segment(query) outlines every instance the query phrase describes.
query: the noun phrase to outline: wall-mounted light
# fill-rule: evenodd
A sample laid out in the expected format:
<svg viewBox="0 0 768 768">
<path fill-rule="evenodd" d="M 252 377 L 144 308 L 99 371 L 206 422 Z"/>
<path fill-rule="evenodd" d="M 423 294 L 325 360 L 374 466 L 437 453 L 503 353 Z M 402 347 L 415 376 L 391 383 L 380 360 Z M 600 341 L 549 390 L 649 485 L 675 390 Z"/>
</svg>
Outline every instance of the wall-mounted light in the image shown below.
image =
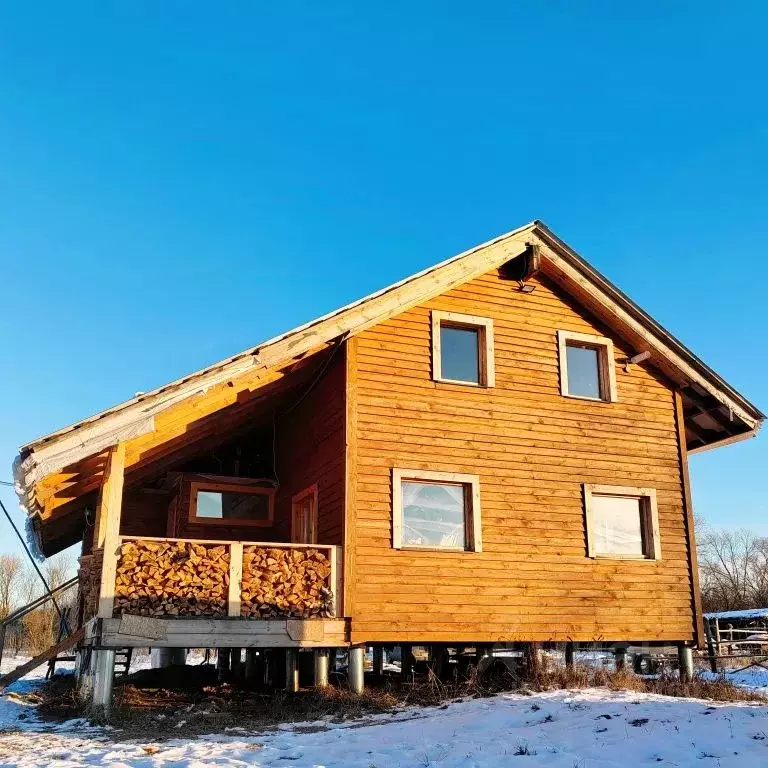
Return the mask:
<svg viewBox="0 0 768 768">
<path fill-rule="evenodd" d="M 518 281 L 519 291 L 525 294 L 530 294 L 534 292 L 536 287 L 535 285 L 526 283 L 522 280 Z"/>
</svg>

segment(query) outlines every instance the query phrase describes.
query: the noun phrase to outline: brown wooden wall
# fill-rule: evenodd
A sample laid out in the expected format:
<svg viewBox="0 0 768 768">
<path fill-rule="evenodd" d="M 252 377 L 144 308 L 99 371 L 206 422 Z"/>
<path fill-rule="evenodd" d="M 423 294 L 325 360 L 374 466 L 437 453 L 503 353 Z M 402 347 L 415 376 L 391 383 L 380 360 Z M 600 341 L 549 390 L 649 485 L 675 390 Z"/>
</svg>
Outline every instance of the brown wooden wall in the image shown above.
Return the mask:
<svg viewBox="0 0 768 768">
<path fill-rule="evenodd" d="M 693 637 L 693 608 L 673 391 L 664 379 L 643 365 L 626 374 L 620 364 L 632 351 L 547 280 L 533 280 L 537 290 L 528 296 L 493 272 L 360 334 L 356 340 L 356 480 L 350 492 L 354 498 L 354 584 L 348 586 L 353 641 L 638 640 L 684 640 Z M 391 468 L 396 467 L 480 474 L 483 553 L 397 551 L 392 549 Z M 584 482 L 657 488 L 662 552 L 661 562 L 587 559 L 582 489 Z M 452 311 L 494 319 L 496 386 L 490 389 L 440 383 L 431 380 L 430 309 Z M 560 396 L 556 332 L 561 329 L 609 336 L 614 339 L 619 403 L 608 404 L 567 398 Z"/>
<path fill-rule="evenodd" d="M 318 543 L 342 545 L 345 477 L 345 437 L 344 428 L 345 406 L 345 371 L 343 350 L 339 349 L 316 385 L 297 406 L 278 419 L 276 446 L 277 467 L 280 484 L 276 502 L 276 521 L 279 521 L 278 540 L 290 541 L 291 498 L 313 484 L 318 486 Z"/>
</svg>

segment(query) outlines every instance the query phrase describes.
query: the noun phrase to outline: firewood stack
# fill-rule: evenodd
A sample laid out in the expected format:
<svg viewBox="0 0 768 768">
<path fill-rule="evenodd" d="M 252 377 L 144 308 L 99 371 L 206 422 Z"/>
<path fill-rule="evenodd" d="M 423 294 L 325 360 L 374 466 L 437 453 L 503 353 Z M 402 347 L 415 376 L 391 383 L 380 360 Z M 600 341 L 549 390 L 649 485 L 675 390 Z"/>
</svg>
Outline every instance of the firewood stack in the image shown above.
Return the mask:
<svg viewBox="0 0 768 768">
<path fill-rule="evenodd" d="M 117 567 L 115 613 L 148 616 L 226 616 L 228 611 L 228 594 L 230 555 L 227 547 L 222 545 L 206 545 L 185 541 L 166 542 L 137 540 L 122 544 Z"/>
<path fill-rule="evenodd" d="M 283 548 L 270 548 L 255 546 L 246 546 L 243 553 L 241 612 L 243 616 L 268 619 L 290 617 L 301 618 L 328 617 L 333 614 L 333 595 L 330 582 L 331 564 L 327 555 L 317 549 Z"/>
<path fill-rule="evenodd" d="M 99 601 L 103 555 L 100 550 L 90 555 L 82 555 L 79 559 L 79 582 L 78 586 L 82 609 L 81 616 L 83 623 L 97 614 Z"/>
</svg>

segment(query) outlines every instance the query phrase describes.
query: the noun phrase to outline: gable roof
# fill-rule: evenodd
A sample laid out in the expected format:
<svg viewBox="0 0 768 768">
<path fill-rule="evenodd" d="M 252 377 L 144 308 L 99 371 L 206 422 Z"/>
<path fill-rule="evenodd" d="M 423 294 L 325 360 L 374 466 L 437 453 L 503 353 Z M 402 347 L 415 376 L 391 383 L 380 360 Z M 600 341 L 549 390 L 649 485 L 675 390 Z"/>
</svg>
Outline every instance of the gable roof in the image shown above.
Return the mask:
<svg viewBox="0 0 768 768">
<path fill-rule="evenodd" d="M 14 464 L 14 476 L 22 504 L 30 513 L 43 514 L 44 507 L 34 490 L 40 482 L 58 472 L 93 457 L 118 442 L 135 440 L 155 431 L 157 418 L 193 398 L 204 397 L 221 385 L 247 381 L 252 392 L 274 380 L 275 371 L 447 291 L 527 253 L 536 246 L 542 273 L 554 280 L 640 352 L 650 352 L 649 361 L 680 387 L 686 404 L 686 428 L 689 450 L 698 450 L 754 435 L 765 415 L 540 222 L 535 221 L 453 257 L 379 291 L 220 362 L 23 445 Z"/>
</svg>

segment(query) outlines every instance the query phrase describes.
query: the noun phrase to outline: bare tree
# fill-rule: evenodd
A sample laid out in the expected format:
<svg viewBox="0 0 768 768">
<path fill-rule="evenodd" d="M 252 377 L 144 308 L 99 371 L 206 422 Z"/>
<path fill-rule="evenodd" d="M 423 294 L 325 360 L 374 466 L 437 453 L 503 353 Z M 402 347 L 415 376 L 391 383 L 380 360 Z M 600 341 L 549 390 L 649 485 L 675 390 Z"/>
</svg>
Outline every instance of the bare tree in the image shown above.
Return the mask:
<svg viewBox="0 0 768 768">
<path fill-rule="evenodd" d="M 768 606 L 768 539 L 758 536 L 748 529 L 716 530 L 703 526 L 698 535 L 699 564 L 702 598 L 705 611 L 737 610 Z"/>
<path fill-rule="evenodd" d="M 13 610 L 16 606 L 17 591 L 22 573 L 22 563 L 21 558 L 18 554 L 8 553 L 2 553 L 0 556 L 0 619 L 5 619 Z"/>
</svg>

